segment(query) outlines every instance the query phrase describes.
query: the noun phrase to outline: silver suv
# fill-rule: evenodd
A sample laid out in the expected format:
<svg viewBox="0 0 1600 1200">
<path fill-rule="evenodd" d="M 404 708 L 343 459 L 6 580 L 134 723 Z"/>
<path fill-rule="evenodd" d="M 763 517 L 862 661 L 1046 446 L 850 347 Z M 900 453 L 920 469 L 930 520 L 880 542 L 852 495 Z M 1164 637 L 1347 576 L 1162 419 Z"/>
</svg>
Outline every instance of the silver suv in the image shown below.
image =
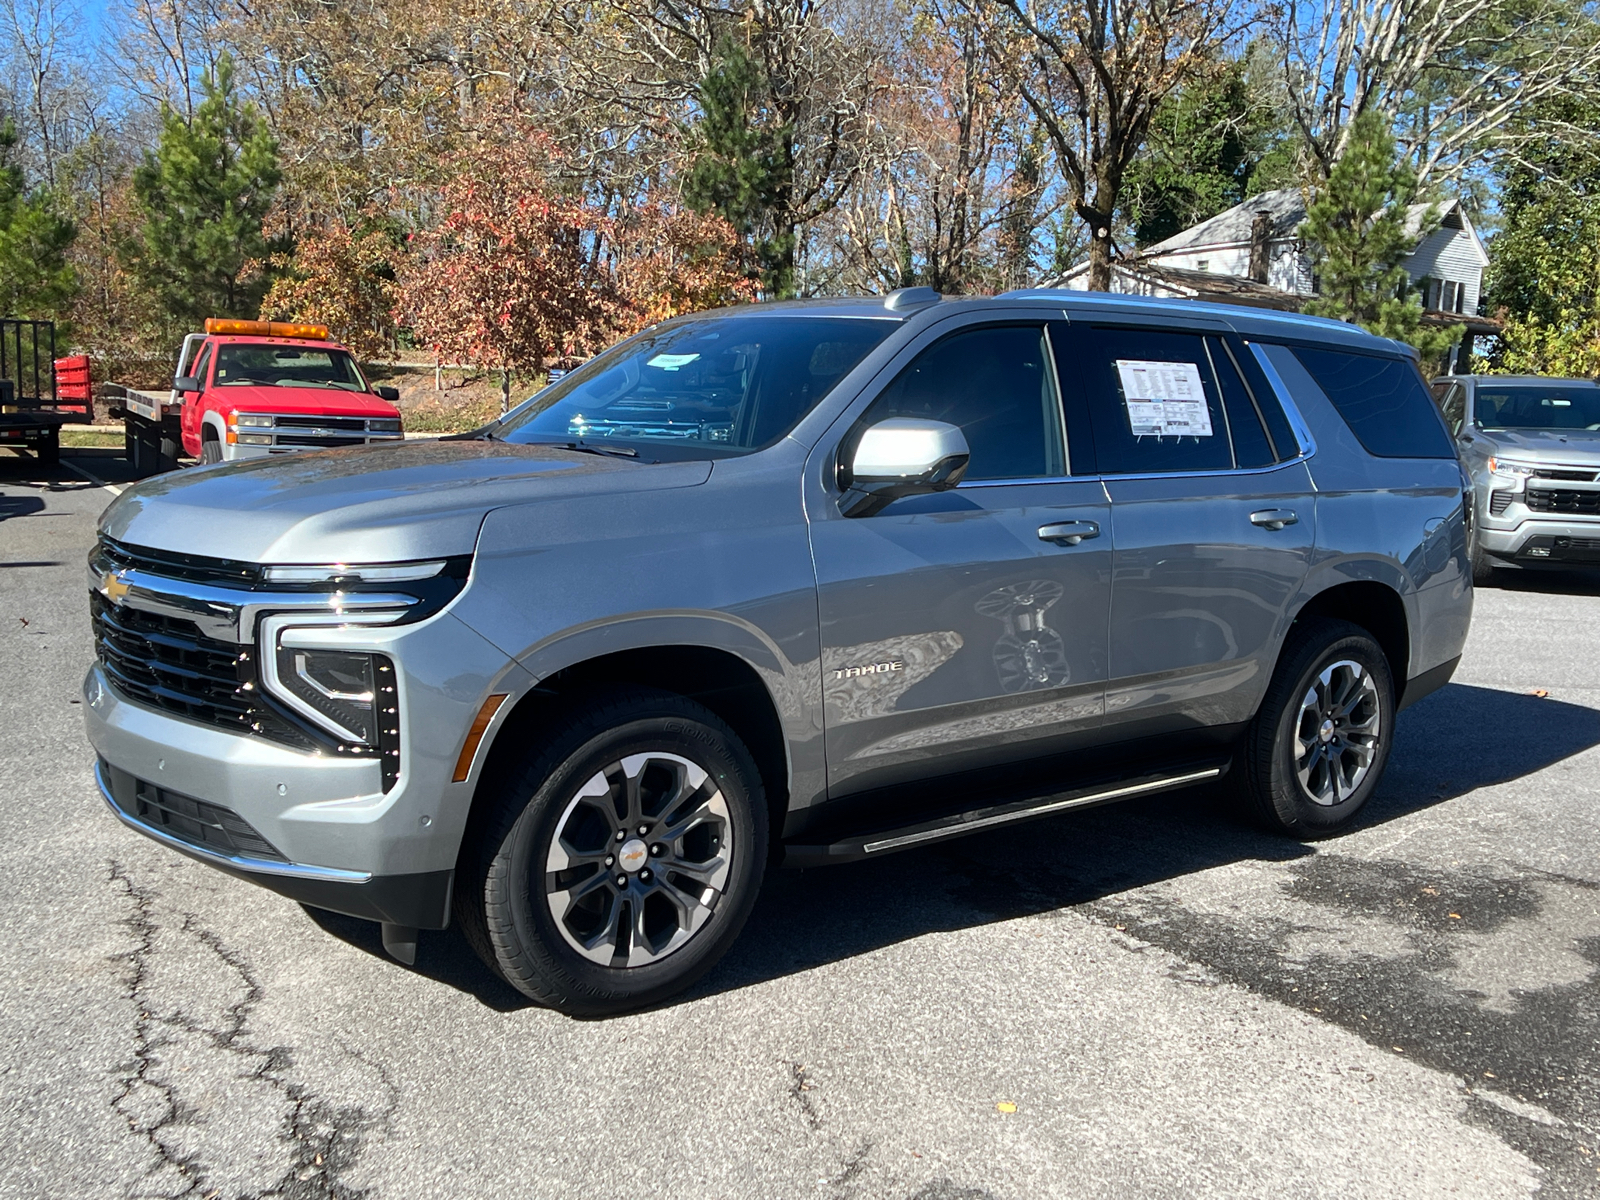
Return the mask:
<svg viewBox="0 0 1600 1200">
<path fill-rule="evenodd" d="M 657 1001 L 706 972 L 740 932 L 767 867 L 862 860 L 1000 825 L 1227 777 L 1262 822 L 1293 837 L 1322 837 L 1352 822 L 1382 775 L 1398 710 L 1448 681 L 1463 648 L 1472 602 L 1460 465 L 1412 356 L 1343 324 L 1252 310 L 1046 290 L 954 301 L 921 288 L 874 299 L 774 304 L 678 318 L 629 338 L 474 435 L 218 466 L 163 476 L 130 489 L 106 511 L 89 575 L 97 656 L 84 685 L 99 782 L 117 818 L 175 849 L 307 904 L 379 921 L 390 953 L 413 962 L 419 931 L 456 924 L 488 963 L 525 994 L 573 1013 L 604 1014 Z"/>
<path fill-rule="evenodd" d="M 1434 391 L 1474 487 L 1474 505 L 1469 542 L 1475 582 L 1488 582 L 1497 567 L 1600 565 L 1600 386 L 1594 381 L 1535 376 L 1445 376 L 1434 381 Z"/>
</svg>

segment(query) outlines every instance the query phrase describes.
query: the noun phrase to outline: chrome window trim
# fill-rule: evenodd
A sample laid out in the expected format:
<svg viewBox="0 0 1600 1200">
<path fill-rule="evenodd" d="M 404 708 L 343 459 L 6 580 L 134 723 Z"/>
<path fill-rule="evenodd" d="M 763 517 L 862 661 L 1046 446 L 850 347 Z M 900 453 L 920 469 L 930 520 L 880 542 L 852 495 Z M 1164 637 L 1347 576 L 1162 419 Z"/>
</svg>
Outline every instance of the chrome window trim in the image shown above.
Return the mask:
<svg viewBox="0 0 1600 1200">
<path fill-rule="evenodd" d="M 322 867 L 228 855 L 206 850 L 181 839 L 176 838 L 155 827 L 130 816 L 116 804 L 100 763 L 96 762 L 94 769 L 95 780 L 104 800 L 115 817 L 130 828 L 160 843 L 208 864 L 245 872 L 338 883 L 361 884 L 369 882 L 373 877 L 371 872 Z"/>
<path fill-rule="evenodd" d="M 238 644 L 253 643 L 257 618 L 267 612 L 282 611 L 335 614 L 342 620 L 353 620 L 347 614 L 389 611 L 393 621 L 418 602 L 416 597 L 398 594 L 332 592 L 328 593 L 279 593 L 251 592 L 161 577 L 135 568 L 114 568 L 96 553 L 87 566 L 89 588 L 112 604 L 194 622 L 204 636 Z"/>
<path fill-rule="evenodd" d="M 1300 444 L 1300 458 L 1308 458 L 1316 452 L 1315 441 L 1286 384 L 1266 353 L 1262 344 L 1247 340 L 1246 344 L 1262 370 L 1282 407 L 1292 430 Z"/>
</svg>

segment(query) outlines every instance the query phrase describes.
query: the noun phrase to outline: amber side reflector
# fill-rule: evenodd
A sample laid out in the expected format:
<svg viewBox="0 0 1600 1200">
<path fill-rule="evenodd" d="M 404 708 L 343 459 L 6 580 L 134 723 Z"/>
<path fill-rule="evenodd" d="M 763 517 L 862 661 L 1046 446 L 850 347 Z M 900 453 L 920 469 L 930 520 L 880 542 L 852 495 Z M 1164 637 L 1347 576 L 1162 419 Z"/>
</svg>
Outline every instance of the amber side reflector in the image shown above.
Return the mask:
<svg viewBox="0 0 1600 1200">
<path fill-rule="evenodd" d="M 228 334 L 248 336 L 264 336 L 318 340 L 328 340 L 328 329 L 326 325 L 209 318 L 205 321 L 205 333 L 210 334 Z"/>
<path fill-rule="evenodd" d="M 462 747 L 452 778 L 453 782 L 464 782 L 468 777 L 476 753 L 487 728 L 507 698 L 507 694 L 494 694 L 486 699 L 474 720 Z"/>
</svg>

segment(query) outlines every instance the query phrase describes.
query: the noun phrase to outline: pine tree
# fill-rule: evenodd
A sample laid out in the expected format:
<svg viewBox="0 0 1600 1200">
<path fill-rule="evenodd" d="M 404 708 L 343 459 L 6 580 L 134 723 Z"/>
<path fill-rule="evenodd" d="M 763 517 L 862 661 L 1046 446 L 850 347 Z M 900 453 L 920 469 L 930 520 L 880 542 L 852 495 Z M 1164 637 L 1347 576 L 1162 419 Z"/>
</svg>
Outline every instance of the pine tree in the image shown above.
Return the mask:
<svg viewBox="0 0 1600 1200">
<path fill-rule="evenodd" d="M 1393 136 L 1383 115 L 1371 109 L 1353 121 L 1347 148 L 1309 209 L 1299 235 L 1311 244 L 1321 281 L 1320 294 L 1305 306 L 1308 313 L 1352 322 L 1380 335 L 1415 345 L 1425 360 L 1437 360 L 1462 336 L 1461 326 L 1451 329 L 1421 328 L 1422 302 L 1409 292 L 1409 276 L 1401 264 L 1438 218 L 1430 212 L 1418 233 L 1407 233 L 1407 212 L 1420 190 L 1413 170 L 1397 158 Z"/>
<path fill-rule="evenodd" d="M 686 204 L 697 212 L 716 214 L 731 224 L 741 237 L 752 239 L 765 293 L 770 297 L 790 296 L 794 291 L 796 232 L 781 216 L 793 182 L 792 129 L 776 122 L 762 101 L 767 89 L 762 69 L 743 44 L 731 38 L 719 43 L 715 64 L 697 89 L 701 118 L 693 133 L 693 159 L 682 188 Z"/>
<path fill-rule="evenodd" d="M 76 236 L 76 226 L 57 212 L 48 193 L 28 190 L 22 170 L 11 160 L 19 138 L 11 121 L 0 124 L 0 315 L 36 319 L 60 319 L 68 309 L 77 290 L 77 277 L 66 256 Z"/>
<path fill-rule="evenodd" d="M 164 105 L 159 146 L 135 173 L 134 188 L 142 219 L 140 238 L 130 250 L 131 269 L 160 299 L 162 309 L 181 327 L 191 327 L 206 316 L 255 317 L 270 281 L 262 267 L 271 249 L 261 226 L 280 178 L 276 146 L 254 107 L 236 92 L 232 59 L 224 56 L 202 82 L 204 99 L 188 121 Z"/>
</svg>

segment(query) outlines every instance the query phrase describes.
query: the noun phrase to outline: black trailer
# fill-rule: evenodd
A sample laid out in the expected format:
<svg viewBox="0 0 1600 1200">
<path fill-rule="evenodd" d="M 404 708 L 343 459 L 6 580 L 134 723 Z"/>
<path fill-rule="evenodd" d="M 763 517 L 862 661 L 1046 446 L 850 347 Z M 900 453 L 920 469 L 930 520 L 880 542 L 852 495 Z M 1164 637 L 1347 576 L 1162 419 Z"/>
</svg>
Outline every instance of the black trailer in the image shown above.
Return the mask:
<svg viewBox="0 0 1600 1200">
<path fill-rule="evenodd" d="M 88 402 L 63 404 L 58 396 L 55 366 L 56 350 L 54 322 L 0 318 L 0 447 L 26 448 L 43 463 L 54 464 L 59 458 L 60 429 L 64 423 L 89 421 L 91 408 Z"/>
</svg>

